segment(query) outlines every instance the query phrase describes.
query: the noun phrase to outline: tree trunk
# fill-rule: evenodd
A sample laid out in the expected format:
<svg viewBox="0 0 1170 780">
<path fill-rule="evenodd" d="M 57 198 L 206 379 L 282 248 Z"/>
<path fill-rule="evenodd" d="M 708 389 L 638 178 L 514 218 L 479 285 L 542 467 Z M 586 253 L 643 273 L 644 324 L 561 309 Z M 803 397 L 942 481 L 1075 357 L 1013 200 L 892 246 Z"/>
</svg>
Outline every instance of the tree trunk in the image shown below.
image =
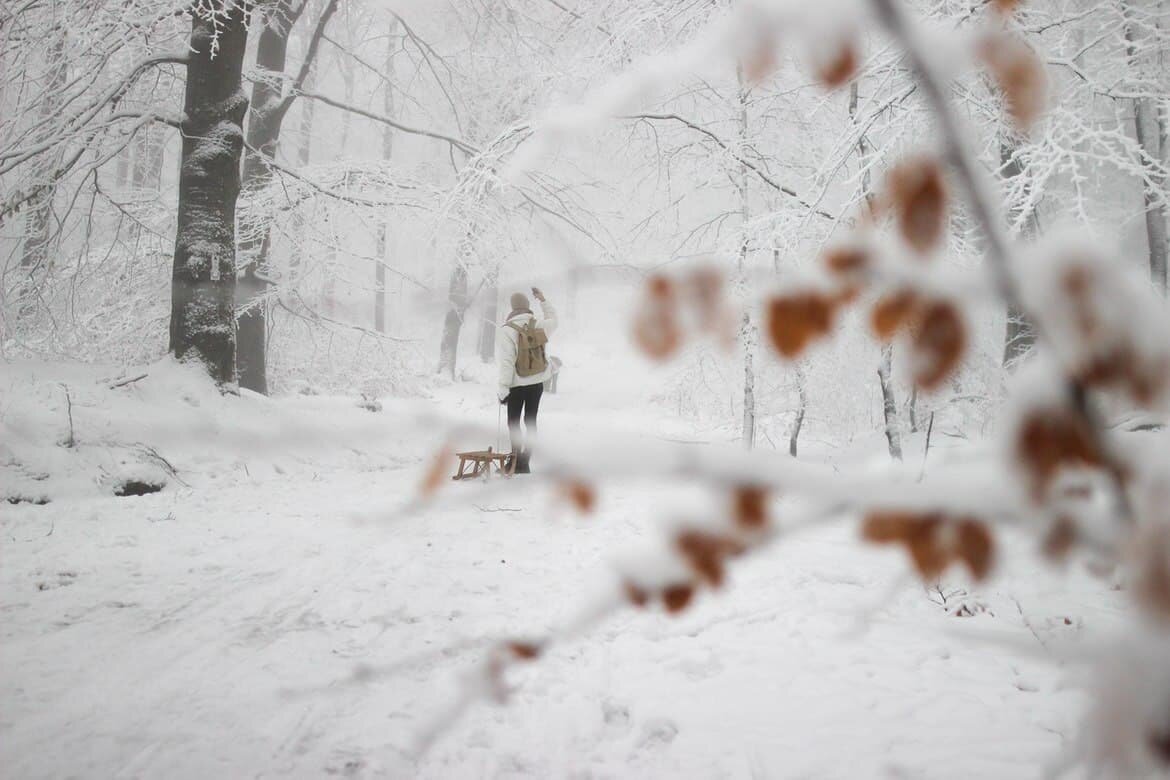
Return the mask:
<svg viewBox="0 0 1170 780">
<path fill-rule="evenodd" d="M 789 439 L 789 455 L 795 458 L 798 453 L 798 440 L 806 413 L 807 401 L 805 378 L 803 371 L 798 364 L 794 369 L 798 394 L 799 406 L 793 424 Z"/>
<path fill-rule="evenodd" d="M 375 272 L 374 327 L 377 332 L 386 333 L 386 265 L 388 261 L 389 229 L 389 213 L 378 226 Z M 383 96 L 383 114 L 387 117 L 394 117 L 394 99 L 392 86 L 394 67 L 393 57 L 395 52 L 397 19 L 392 20 L 388 34 L 384 65 L 387 82 L 382 88 Z M 383 125 L 382 132 L 382 157 L 384 162 L 389 163 L 393 153 L 393 132 L 391 126 Z"/>
<path fill-rule="evenodd" d="M 753 334 L 755 329 L 751 319 L 750 310 L 745 310 L 741 327 L 741 342 L 744 354 L 743 419 L 741 438 L 745 447 L 751 449 L 754 445 L 756 422 L 756 407 L 754 391 L 754 375 L 753 352 L 755 341 Z M 746 270 L 748 247 L 747 224 L 750 220 L 749 179 L 747 165 L 741 162 L 738 171 L 737 186 L 740 201 L 741 235 L 737 266 L 738 284 L 742 290 L 746 287 Z M 741 159 L 746 159 L 746 149 L 748 130 L 748 96 L 750 89 L 745 80 L 742 67 L 737 65 L 737 90 L 739 155 Z"/>
<path fill-rule="evenodd" d="M 898 426 L 897 404 L 893 391 L 891 377 L 892 353 L 892 346 L 886 345 L 883 349 L 882 358 L 878 370 L 879 381 L 883 402 L 883 415 L 885 432 L 890 456 L 897 460 L 902 460 L 902 451 Z"/>
<path fill-rule="evenodd" d="M 235 210 L 240 187 L 240 163 L 243 139 L 242 123 L 249 103 L 242 90 L 241 76 L 247 38 L 247 19 L 243 7 L 227 0 L 206 4 L 193 17 L 185 92 L 176 240 L 173 269 L 169 349 L 179 359 L 193 355 L 203 362 L 214 380 L 224 386 L 236 381 L 236 350 L 234 304 L 235 281 Z"/>
<path fill-rule="evenodd" d="M 386 333 L 386 261 L 388 238 L 387 225 L 383 222 L 379 227 L 377 236 L 376 257 L 374 262 L 375 268 L 374 313 L 374 329 L 380 333 Z"/>
<path fill-rule="evenodd" d="M 243 190 L 253 197 L 271 183 L 272 173 L 267 160 L 275 158 L 284 114 L 279 108 L 283 95 L 282 82 L 278 79 L 284 74 L 289 38 L 289 3 L 282 2 L 268 8 L 256 50 L 256 69 L 261 77 L 253 82 L 251 106 L 247 127 L 247 145 L 256 151 L 246 152 L 243 171 Z M 259 214 L 260 223 L 247 225 L 240 247 L 240 266 L 236 294 L 238 341 L 237 365 L 241 387 L 262 394 L 268 394 L 266 362 L 267 307 L 266 296 L 269 286 L 267 262 L 270 243 L 268 226 L 270 214 Z"/>
<path fill-rule="evenodd" d="M 917 411 L 918 411 L 918 390 L 915 385 L 911 392 L 907 407 L 911 433 L 916 433 L 919 431 Z"/>
<path fill-rule="evenodd" d="M 438 372 L 454 379 L 461 328 L 467 304 L 468 284 L 468 274 L 461 256 L 454 265 L 449 283 L 448 310 L 445 317 L 439 359 Z"/>
<path fill-rule="evenodd" d="M 1008 304 L 1007 316 L 1002 363 L 1005 367 L 1011 367 L 1031 350 L 1035 342 L 1035 333 L 1031 324 L 1017 308 Z M 1020 236 L 1033 240 L 1039 233 L 1039 222 L 1035 207 L 1027 207 L 1027 213 L 1023 214 L 1023 207 L 1013 207 L 1009 216 L 1009 223 L 1014 224 L 1020 223 Z M 1001 168 L 1005 179 L 1011 180 L 1024 175 L 1023 166 L 1016 152 L 1015 143 L 1001 142 Z"/>
<path fill-rule="evenodd" d="M 41 188 L 27 203 L 20 263 L 20 283 L 18 289 L 17 323 L 22 328 L 37 310 L 37 300 L 51 264 L 49 253 L 52 236 L 52 211 L 55 182 L 50 180 L 61 153 L 42 155 L 34 165 L 34 185 Z M 48 79 L 40 111 L 41 119 L 48 119 L 58 111 L 67 79 L 67 69 L 64 57 L 66 32 L 61 28 L 47 51 Z"/>
<path fill-rule="evenodd" d="M 744 347 L 744 379 L 743 402 L 744 409 L 742 435 L 742 439 L 745 447 L 751 449 L 754 445 L 756 425 L 756 408 L 754 391 L 755 379 L 754 372 L 753 353 L 756 341 L 754 337 L 755 329 L 749 313 L 745 311 L 742 322 L 742 343 Z"/>
<path fill-rule="evenodd" d="M 1167 231 L 1170 213 L 1164 203 L 1166 183 L 1160 173 L 1160 167 L 1163 163 L 1162 134 L 1163 129 L 1160 125 L 1157 101 L 1151 97 L 1138 97 L 1133 100 L 1135 136 L 1143 155 L 1142 164 L 1148 180 L 1143 182 L 1144 213 L 1148 248 L 1148 260 L 1151 279 L 1157 289 L 1165 295 L 1167 291 L 1167 257 L 1170 250 Z M 1132 70 L 1140 72 L 1142 68 L 1134 26 L 1130 22 L 1126 27 L 1127 52 Z M 1123 9 L 1128 18 L 1129 3 L 1123 3 Z"/>
<path fill-rule="evenodd" d="M 497 265 L 490 270 L 484 286 L 485 294 L 479 336 L 479 355 L 482 362 L 487 363 L 493 362 L 495 358 L 495 346 L 499 298 L 498 282 L 499 266 Z"/>
<path fill-rule="evenodd" d="M 1152 182 L 1145 185 L 1143 191 L 1146 232 L 1148 244 L 1150 277 L 1157 289 L 1165 294 L 1167 290 L 1167 261 L 1169 248 L 1167 231 L 1170 215 L 1165 204 L 1159 197 L 1166 198 L 1165 184 L 1159 175 L 1159 165 L 1162 159 L 1161 143 L 1157 104 L 1150 98 L 1141 98 L 1134 101 L 1136 137 L 1145 157 L 1143 163 Z"/>
<path fill-rule="evenodd" d="M 268 7 L 256 52 L 256 69 L 263 76 L 253 83 L 252 106 L 247 129 L 247 143 L 252 150 L 244 157 L 243 186 L 245 192 L 254 195 L 270 185 L 273 177 L 270 161 L 275 160 L 284 119 L 296 92 L 285 95 L 284 74 L 291 30 L 305 6 L 294 7 L 292 0 L 284 0 Z M 271 245 L 271 214 L 257 214 L 259 222 L 249 225 L 240 248 L 242 255 L 237 289 L 238 365 L 241 387 L 263 394 L 268 394 L 266 367 L 268 322 L 268 292 L 271 285 L 268 262 Z M 317 43 L 337 5 L 335 0 L 323 8 L 305 55 L 311 67 Z"/>
</svg>

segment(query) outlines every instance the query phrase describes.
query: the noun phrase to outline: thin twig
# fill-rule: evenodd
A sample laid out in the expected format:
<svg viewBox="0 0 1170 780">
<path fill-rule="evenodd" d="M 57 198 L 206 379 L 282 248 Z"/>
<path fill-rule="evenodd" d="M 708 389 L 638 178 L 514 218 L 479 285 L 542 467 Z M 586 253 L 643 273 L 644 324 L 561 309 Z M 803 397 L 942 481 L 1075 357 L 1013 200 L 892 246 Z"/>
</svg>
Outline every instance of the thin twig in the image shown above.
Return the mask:
<svg viewBox="0 0 1170 780">
<path fill-rule="evenodd" d="M 137 376 L 116 382 L 108 386 L 111 390 L 128 385 L 141 380 L 147 377 L 148 373 L 144 373 Z"/>
<path fill-rule="evenodd" d="M 60 384 L 64 391 L 67 404 L 67 413 L 69 428 L 69 434 L 67 439 L 64 443 L 64 446 L 71 448 L 75 447 L 76 443 L 72 415 L 72 407 L 71 398 L 68 387 L 63 383 Z"/>
</svg>

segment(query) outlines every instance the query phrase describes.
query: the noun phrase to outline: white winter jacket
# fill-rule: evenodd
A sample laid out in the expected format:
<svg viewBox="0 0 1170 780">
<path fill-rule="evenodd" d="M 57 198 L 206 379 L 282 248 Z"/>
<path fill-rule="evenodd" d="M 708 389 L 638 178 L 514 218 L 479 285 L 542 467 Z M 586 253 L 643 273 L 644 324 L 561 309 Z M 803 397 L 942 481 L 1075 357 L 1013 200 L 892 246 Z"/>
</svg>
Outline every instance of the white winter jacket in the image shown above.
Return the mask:
<svg viewBox="0 0 1170 780">
<path fill-rule="evenodd" d="M 530 313 L 519 313 L 511 317 L 501 326 L 497 328 L 496 345 L 496 352 L 499 365 L 498 398 L 502 401 L 513 387 L 534 385 L 548 380 L 552 372 L 551 358 L 545 371 L 528 377 L 519 377 L 515 371 L 519 335 L 513 327 L 509 327 L 507 323 L 514 323 L 521 326 L 532 320 L 550 336 L 558 325 L 556 312 L 553 306 L 546 301 L 540 301 L 542 316 L 538 317 Z"/>
</svg>

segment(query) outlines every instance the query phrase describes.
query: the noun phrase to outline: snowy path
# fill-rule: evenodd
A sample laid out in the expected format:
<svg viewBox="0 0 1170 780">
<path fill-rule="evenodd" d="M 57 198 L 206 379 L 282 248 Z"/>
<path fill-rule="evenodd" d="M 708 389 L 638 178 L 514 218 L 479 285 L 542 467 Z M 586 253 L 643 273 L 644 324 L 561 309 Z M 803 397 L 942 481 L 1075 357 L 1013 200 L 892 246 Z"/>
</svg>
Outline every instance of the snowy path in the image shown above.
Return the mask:
<svg viewBox="0 0 1170 780">
<path fill-rule="evenodd" d="M 1113 620 L 1112 600 L 1099 583 L 1080 578 L 1006 577 L 978 596 L 994 614 L 954 618 L 907 579 L 898 553 L 860 549 L 850 527 L 831 528 L 799 536 L 735 570 L 730 588 L 677 618 L 633 612 L 617 616 L 586 642 L 559 648 L 530 670 L 509 707 L 478 704 L 420 759 L 411 754 L 417 732 L 448 702 L 483 640 L 538 630 L 578 604 L 607 573 L 606 559 L 652 537 L 651 496 L 633 491 L 604 494 L 598 514 L 582 520 L 552 503 L 546 491 L 518 480 L 506 499 L 387 521 L 384 511 L 415 490 L 419 466 L 359 472 L 339 467 L 316 475 L 220 476 L 215 485 L 129 499 L 99 498 L 3 509 L 4 553 L 0 565 L 0 765 L 10 777 L 518 777 L 1035 777 L 1072 735 L 1082 704 L 1024 624 L 1013 599 L 1019 599 L 1041 638 L 1065 639 Z M 1005 638 L 1029 652 L 1017 653 L 956 638 L 956 629 Z M 570 430 L 590 419 L 549 408 L 548 425 Z M 358 667 L 373 669 L 368 680 L 351 681 Z"/>
</svg>

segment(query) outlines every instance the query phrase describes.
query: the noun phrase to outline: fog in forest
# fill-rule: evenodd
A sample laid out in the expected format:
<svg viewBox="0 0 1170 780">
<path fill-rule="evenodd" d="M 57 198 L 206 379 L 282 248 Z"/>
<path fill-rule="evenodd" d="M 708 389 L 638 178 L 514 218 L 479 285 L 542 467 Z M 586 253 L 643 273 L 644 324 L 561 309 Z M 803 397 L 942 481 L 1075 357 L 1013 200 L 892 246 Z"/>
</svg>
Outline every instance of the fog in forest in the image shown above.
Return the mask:
<svg viewBox="0 0 1170 780">
<path fill-rule="evenodd" d="M 1170 237 L 1170 1 L 1156 0 L 0 0 L 0 773 L 14 777 L 1158 777 L 1170 770 Z"/>
</svg>

